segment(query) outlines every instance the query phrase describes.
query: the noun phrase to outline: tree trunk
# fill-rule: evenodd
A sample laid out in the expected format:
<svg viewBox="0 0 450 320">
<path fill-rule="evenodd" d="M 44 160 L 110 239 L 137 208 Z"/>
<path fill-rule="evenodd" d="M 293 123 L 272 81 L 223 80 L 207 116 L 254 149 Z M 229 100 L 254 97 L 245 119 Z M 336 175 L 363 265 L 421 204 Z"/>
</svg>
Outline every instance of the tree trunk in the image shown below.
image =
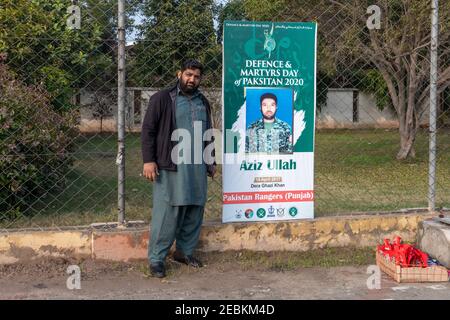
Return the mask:
<svg viewBox="0 0 450 320">
<path fill-rule="evenodd" d="M 404 130 L 400 129 L 400 149 L 397 154 L 397 159 L 400 160 L 404 160 L 409 157 L 414 158 L 415 156 L 415 151 L 413 146 L 415 139 L 415 135 L 414 131 L 408 130 Z"/>
<path fill-rule="evenodd" d="M 399 119 L 400 149 L 397 154 L 397 160 L 403 160 L 409 157 L 414 158 L 415 156 L 414 144 L 417 132 L 418 124 L 416 105 L 417 79 L 416 64 L 417 58 L 415 54 L 411 55 L 409 67 L 405 71 L 406 76 L 404 76 L 402 80 L 397 82 L 398 86 L 398 104 L 396 109 Z"/>
<path fill-rule="evenodd" d="M 408 112 L 404 109 L 404 111 L 399 114 L 399 122 L 400 144 L 400 149 L 397 154 L 397 160 L 404 160 L 409 157 L 414 158 L 415 154 L 414 144 L 416 136 L 418 123 L 414 115 L 415 111 Z"/>
</svg>

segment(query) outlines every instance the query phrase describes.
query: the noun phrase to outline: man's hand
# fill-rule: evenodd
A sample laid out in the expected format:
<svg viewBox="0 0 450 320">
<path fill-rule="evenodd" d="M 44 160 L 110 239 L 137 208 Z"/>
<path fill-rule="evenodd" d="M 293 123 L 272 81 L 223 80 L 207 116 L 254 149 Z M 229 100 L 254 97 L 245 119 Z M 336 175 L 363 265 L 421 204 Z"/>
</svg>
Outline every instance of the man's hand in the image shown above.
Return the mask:
<svg viewBox="0 0 450 320">
<path fill-rule="evenodd" d="M 213 180 L 216 172 L 216 165 L 212 165 L 211 164 L 210 169 L 207 174 L 209 176 L 210 176 Z"/>
<path fill-rule="evenodd" d="M 156 163 L 157 162 L 150 162 L 148 163 L 144 163 L 143 170 L 143 176 L 153 182 L 154 181 L 156 181 L 157 177 L 157 175 L 159 175 L 158 167 Z"/>
</svg>

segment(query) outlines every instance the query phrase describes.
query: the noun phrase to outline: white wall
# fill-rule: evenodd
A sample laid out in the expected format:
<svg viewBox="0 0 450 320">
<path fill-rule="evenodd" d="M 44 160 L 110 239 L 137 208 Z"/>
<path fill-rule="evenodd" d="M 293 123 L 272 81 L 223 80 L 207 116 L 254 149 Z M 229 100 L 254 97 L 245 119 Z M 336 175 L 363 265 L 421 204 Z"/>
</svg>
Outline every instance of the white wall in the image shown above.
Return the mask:
<svg viewBox="0 0 450 320">
<path fill-rule="evenodd" d="M 353 123 L 353 93 L 356 89 L 334 89 L 332 88 L 328 90 L 326 104 L 318 115 L 316 124 L 317 128 L 393 128 L 398 127 L 398 122 L 394 111 L 387 107 L 381 110 L 376 106 L 376 101 L 373 95 L 361 92 L 358 92 L 358 121 Z M 136 132 L 140 131 L 141 124 L 147 108 L 150 97 L 160 89 L 157 88 L 127 88 L 126 113 L 126 118 L 127 130 Z M 90 92 L 82 91 L 80 98 L 80 130 L 86 132 L 98 132 L 100 128 L 100 120 L 93 118 L 93 107 L 88 105 L 94 100 L 92 98 L 94 93 Z M 216 122 L 214 127 L 220 127 L 221 123 L 221 89 L 209 89 L 202 91 L 213 106 Z M 116 131 L 117 104 L 115 98 L 111 98 L 112 116 L 103 119 L 103 131 Z M 141 90 L 141 101 L 140 112 L 134 110 L 134 96 L 135 90 Z M 427 112 L 422 118 L 422 122 L 427 121 Z M 95 94 L 103 94 L 108 95 L 108 92 L 96 92 Z"/>
</svg>

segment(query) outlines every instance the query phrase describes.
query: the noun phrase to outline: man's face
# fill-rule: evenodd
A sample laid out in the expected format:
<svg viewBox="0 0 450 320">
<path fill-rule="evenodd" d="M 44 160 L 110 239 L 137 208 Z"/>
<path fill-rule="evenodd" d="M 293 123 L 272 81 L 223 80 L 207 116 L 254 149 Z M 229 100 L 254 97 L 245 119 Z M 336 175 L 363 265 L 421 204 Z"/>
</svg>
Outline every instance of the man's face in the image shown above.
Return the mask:
<svg viewBox="0 0 450 320">
<path fill-rule="evenodd" d="M 198 69 L 187 69 L 182 72 L 178 72 L 178 77 L 180 81 L 180 87 L 182 91 L 188 94 L 195 92 L 195 90 L 199 87 L 201 79 L 201 71 Z"/>
<path fill-rule="evenodd" d="M 271 98 L 266 98 L 262 100 L 261 105 L 261 111 L 264 119 L 268 120 L 272 120 L 275 116 L 277 108 L 277 106 L 275 100 Z"/>
</svg>

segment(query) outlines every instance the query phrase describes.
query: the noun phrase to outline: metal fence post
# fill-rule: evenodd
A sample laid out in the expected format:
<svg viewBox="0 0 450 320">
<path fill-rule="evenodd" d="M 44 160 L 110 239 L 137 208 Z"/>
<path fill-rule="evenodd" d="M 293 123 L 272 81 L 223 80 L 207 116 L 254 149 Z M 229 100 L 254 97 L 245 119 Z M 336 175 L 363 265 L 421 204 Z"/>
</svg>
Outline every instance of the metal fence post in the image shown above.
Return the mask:
<svg viewBox="0 0 450 320">
<path fill-rule="evenodd" d="M 438 12 L 439 14 L 438 0 L 432 0 L 432 17 L 431 40 L 430 67 L 430 109 L 429 126 L 430 130 L 429 151 L 429 183 L 428 206 L 430 213 L 435 212 L 435 200 L 436 192 L 435 188 L 436 184 L 436 126 L 437 104 L 437 88 L 438 66 L 437 49 L 438 51 Z"/>
<path fill-rule="evenodd" d="M 118 3 L 118 122 L 118 153 L 117 157 L 118 173 L 118 221 L 121 226 L 124 223 L 125 219 L 125 93 L 126 95 L 125 88 L 125 0 L 119 0 Z"/>
</svg>

